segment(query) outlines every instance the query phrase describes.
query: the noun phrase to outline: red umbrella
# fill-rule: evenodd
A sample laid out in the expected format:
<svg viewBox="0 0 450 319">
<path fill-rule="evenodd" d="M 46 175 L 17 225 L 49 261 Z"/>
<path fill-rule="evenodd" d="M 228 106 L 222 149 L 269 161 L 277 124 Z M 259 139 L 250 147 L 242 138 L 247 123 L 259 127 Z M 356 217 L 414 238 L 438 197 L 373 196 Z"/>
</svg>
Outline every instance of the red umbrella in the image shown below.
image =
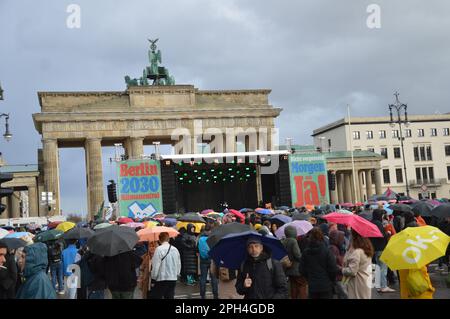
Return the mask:
<svg viewBox="0 0 450 319">
<path fill-rule="evenodd" d="M 360 202 L 356 202 L 355 205 L 356 206 L 364 206 L 364 203 Z"/>
<path fill-rule="evenodd" d="M 369 221 L 357 215 L 351 214 L 343 214 L 334 212 L 326 215 L 321 218 L 323 218 L 330 222 L 334 222 L 338 224 L 342 224 L 350 227 L 359 234 L 364 237 L 383 237 L 383 236 L 377 226 Z"/>
<path fill-rule="evenodd" d="M 123 224 L 131 223 L 135 221 L 134 220 L 130 218 L 126 217 L 122 217 L 118 219 L 118 223 Z"/>
<path fill-rule="evenodd" d="M 240 223 L 244 224 L 245 222 L 245 216 L 240 212 L 234 209 L 229 209 L 228 212 L 234 215 L 240 219 Z"/>
<path fill-rule="evenodd" d="M 63 222 L 59 221 L 54 221 L 56 222 L 51 222 L 47 225 L 48 229 L 52 229 L 57 227 L 57 226 Z"/>
</svg>

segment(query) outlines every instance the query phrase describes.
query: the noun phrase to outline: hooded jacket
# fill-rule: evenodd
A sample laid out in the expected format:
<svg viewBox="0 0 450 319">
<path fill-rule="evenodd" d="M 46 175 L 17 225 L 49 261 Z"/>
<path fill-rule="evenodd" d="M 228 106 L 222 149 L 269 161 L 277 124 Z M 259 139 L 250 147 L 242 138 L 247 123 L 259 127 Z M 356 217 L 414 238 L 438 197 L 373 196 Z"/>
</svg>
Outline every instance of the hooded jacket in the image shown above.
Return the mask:
<svg viewBox="0 0 450 319">
<path fill-rule="evenodd" d="M 301 252 L 297 240 L 297 232 L 295 228 L 291 226 L 287 226 L 284 231 L 286 238 L 281 241 L 287 252 L 289 258 L 292 263 L 291 267 L 285 270 L 286 277 L 287 276 L 297 277 L 300 276 L 299 266 L 301 258 Z"/>
<path fill-rule="evenodd" d="M 0 299 L 15 299 L 15 291 L 18 273 L 17 275 L 17 267 L 14 256 L 8 253 L 6 256 L 6 261 L 4 265 L 5 269 L 0 269 Z"/>
<path fill-rule="evenodd" d="M 309 245 L 303 253 L 300 264 L 300 273 L 307 279 L 310 293 L 329 292 L 333 287 L 336 277 L 337 269 L 335 256 L 329 251 L 324 242 L 311 241 Z"/>
<path fill-rule="evenodd" d="M 198 259 L 197 256 L 197 243 L 195 233 L 194 234 L 195 226 L 192 224 L 188 224 L 186 233 L 181 237 L 180 245 L 181 251 L 182 249 L 181 259 L 183 266 L 184 274 L 189 275 L 193 275 L 197 274 L 198 265 L 197 264 Z"/>
<path fill-rule="evenodd" d="M 389 236 L 388 235 L 385 231 L 383 224 L 383 215 L 385 212 L 384 210 L 376 209 L 373 212 L 372 218 L 371 222 L 377 226 L 383 236 L 384 237 L 376 237 L 370 238 L 371 241 L 374 248 L 374 251 L 379 252 L 384 250 L 387 244 Z"/>
<path fill-rule="evenodd" d="M 235 287 L 238 294 L 244 295 L 244 299 L 288 299 L 287 280 L 281 265 L 280 262 L 272 259 L 272 270 L 269 270 L 267 263 L 267 259 L 271 258 L 270 254 L 266 252 L 262 252 L 258 258 L 253 258 L 249 255 L 239 271 Z M 250 288 L 245 288 L 244 285 L 247 273 L 252 280 L 252 284 Z"/>
<path fill-rule="evenodd" d="M 337 230 L 332 230 L 329 234 L 329 249 L 331 253 L 335 256 L 336 260 L 337 272 L 336 277 L 336 281 L 341 281 L 343 276 L 342 275 L 341 271 L 343 266 L 344 254 L 343 247 L 345 243 L 344 232 Z"/>
<path fill-rule="evenodd" d="M 48 266 L 47 249 L 46 245 L 42 243 L 36 243 L 24 248 L 24 252 L 26 255 L 24 274 L 25 282 L 20 288 L 17 294 L 17 299 L 56 299 L 56 293 L 49 278 L 45 272 Z"/>
</svg>

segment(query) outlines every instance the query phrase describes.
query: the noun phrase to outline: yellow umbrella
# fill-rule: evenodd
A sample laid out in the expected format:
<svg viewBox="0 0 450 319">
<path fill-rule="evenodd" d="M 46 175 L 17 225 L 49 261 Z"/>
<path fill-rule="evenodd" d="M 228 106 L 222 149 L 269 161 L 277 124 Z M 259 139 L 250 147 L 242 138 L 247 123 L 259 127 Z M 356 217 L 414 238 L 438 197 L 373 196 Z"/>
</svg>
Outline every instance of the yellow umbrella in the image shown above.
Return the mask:
<svg viewBox="0 0 450 319">
<path fill-rule="evenodd" d="M 172 238 L 176 237 L 179 233 L 178 231 L 173 228 L 162 226 L 155 226 L 155 227 L 143 229 L 138 231 L 137 234 L 139 237 L 140 241 L 157 241 L 159 238 L 159 234 L 165 232 L 169 234 L 170 238 Z"/>
<path fill-rule="evenodd" d="M 202 228 L 205 224 L 203 223 L 188 222 L 178 221 L 176 225 L 176 229 L 178 230 L 183 227 L 187 229 L 187 225 L 189 224 L 193 224 L 195 228 L 195 233 L 200 233 Z"/>
<path fill-rule="evenodd" d="M 442 256 L 445 255 L 446 249 L 450 241 L 450 237 L 437 228 L 430 226 L 424 226 L 420 227 L 409 227 L 393 236 L 392 236 L 387 245 L 380 258 L 391 270 L 408 269 L 419 269 Z"/>
<path fill-rule="evenodd" d="M 75 223 L 71 222 L 64 222 L 60 224 L 56 227 L 56 229 L 61 231 L 66 232 L 71 229 L 75 227 L 76 225 Z"/>
<path fill-rule="evenodd" d="M 159 223 L 155 221 L 146 221 L 142 223 L 145 224 L 145 228 L 151 228 L 156 226 L 160 224 Z"/>
</svg>

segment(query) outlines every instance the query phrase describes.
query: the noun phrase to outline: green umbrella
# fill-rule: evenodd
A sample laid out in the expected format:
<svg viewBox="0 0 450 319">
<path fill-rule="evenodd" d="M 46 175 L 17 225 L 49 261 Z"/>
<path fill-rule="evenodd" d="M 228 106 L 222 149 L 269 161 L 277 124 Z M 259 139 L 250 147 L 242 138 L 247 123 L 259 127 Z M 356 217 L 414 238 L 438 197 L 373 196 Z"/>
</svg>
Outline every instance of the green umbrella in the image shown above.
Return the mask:
<svg viewBox="0 0 450 319">
<path fill-rule="evenodd" d="M 49 241 L 56 240 L 64 236 L 64 232 L 56 229 L 52 229 L 52 230 L 45 231 L 40 233 L 35 236 L 34 241 L 37 242 L 44 242 Z"/>
<path fill-rule="evenodd" d="M 94 230 L 97 230 L 107 228 L 113 225 L 109 223 L 101 223 L 97 225 L 94 228 Z"/>
</svg>

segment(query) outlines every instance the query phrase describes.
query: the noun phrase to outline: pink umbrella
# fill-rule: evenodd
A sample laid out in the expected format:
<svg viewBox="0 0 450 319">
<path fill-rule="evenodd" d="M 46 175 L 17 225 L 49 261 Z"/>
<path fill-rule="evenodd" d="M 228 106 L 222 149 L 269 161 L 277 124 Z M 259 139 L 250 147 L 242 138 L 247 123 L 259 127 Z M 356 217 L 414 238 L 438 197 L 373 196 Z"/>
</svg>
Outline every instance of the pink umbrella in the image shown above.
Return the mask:
<svg viewBox="0 0 450 319">
<path fill-rule="evenodd" d="M 297 236 L 302 236 L 309 232 L 313 227 L 311 223 L 307 221 L 303 220 L 296 220 L 289 223 L 285 224 L 281 227 L 277 229 L 275 233 L 276 237 L 280 239 L 285 238 L 285 234 L 284 231 L 287 226 L 293 226 L 297 231 Z"/>
<path fill-rule="evenodd" d="M 227 211 L 232 214 L 239 218 L 241 223 L 244 224 L 245 222 L 245 216 L 240 212 L 234 209 L 230 209 Z"/>
<path fill-rule="evenodd" d="M 118 223 L 123 224 L 130 223 L 134 222 L 134 220 L 130 218 L 126 217 L 122 217 L 118 219 Z"/>
<path fill-rule="evenodd" d="M 341 204 L 340 205 L 340 206 L 345 207 L 351 207 L 356 206 L 352 203 L 343 203 Z"/>
<path fill-rule="evenodd" d="M 364 237 L 383 237 L 383 236 L 377 226 L 369 221 L 357 215 L 343 214 L 334 212 L 326 215 L 321 218 L 323 218 L 330 222 L 334 222 L 338 224 L 342 224 L 350 227 L 359 234 Z"/>
<path fill-rule="evenodd" d="M 204 210 L 200 213 L 203 215 L 205 215 L 211 212 L 215 212 L 211 209 L 208 209 Z"/>
<path fill-rule="evenodd" d="M 145 228 L 146 225 L 143 223 L 132 222 L 130 223 L 122 224 L 121 226 L 133 228 L 138 228 L 140 227 Z"/>
</svg>

